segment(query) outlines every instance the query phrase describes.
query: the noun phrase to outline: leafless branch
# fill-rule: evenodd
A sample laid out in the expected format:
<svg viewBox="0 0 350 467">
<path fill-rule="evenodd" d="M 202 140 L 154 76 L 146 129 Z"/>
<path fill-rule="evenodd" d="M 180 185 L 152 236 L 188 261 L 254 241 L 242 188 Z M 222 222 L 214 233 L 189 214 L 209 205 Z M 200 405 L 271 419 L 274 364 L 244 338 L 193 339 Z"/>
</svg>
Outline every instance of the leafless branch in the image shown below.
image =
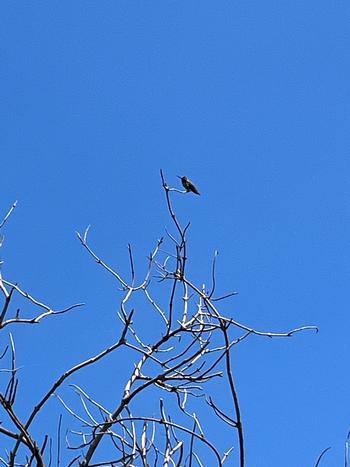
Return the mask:
<svg viewBox="0 0 350 467">
<path fill-rule="evenodd" d="M 328 451 L 332 448 L 330 447 L 328 447 L 324 449 L 319 456 L 316 462 L 315 467 L 318 467 L 319 466 L 321 461 L 323 457 L 326 453 Z"/>
<path fill-rule="evenodd" d="M 237 449 L 236 460 L 240 467 L 245 467 L 245 445 L 242 415 L 232 362 L 232 354 L 236 347 L 252 335 L 267 337 L 288 337 L 305 330 L 317 330 L 316 326 L 301 326 L 285 332 L 274 332 L 258 330 L 225 315 L 219 302 L 236 294 L 235 292 L 216 297 L 216 250 L 213 257 L 209 291 L 202 282 L 199 286 L 187 275 L 189 222 L 182 224 L 177 217 L 172 196 L 184 192 L 168 185 L 161 169 L 160 174 L 167 207 L 175 234 L 166 230 L 166 248 L 161 248 L 163 237 L 159 240 L 147 260 L 146 271 L 139 282 L 134 255 L 130 243 L 128 249 L 130 269 L 130 283 L 123 275 L 97 254 L 88 241 L 90 226 L 82 233 L 76 233 L 80 243 L 90 256 L 116 280 L 123 295 L 119 300 L 118 316 L 122 324 L 116 341 L 97 354 L 73 366 L 58 377 L 30 411 L 25 422 L 19 419 L 14 407 L 18 390 L 18 373 L 14 340 L 10 334 L 9 352 L 4 351 L 1 357 L 10 361 L 8 367 L 0 370 L 7 373 L 8 381 L 4 394 L 0 394 L 0 404 L 11 424 L 10 429 L 0 426 L 0 435 L 14 442 L 8 461 L 0 457 L 2 463 L 11 467 L 22 465 L 30 467 L 35 463 L 40 467 L 48 457 L 52 461 L 52 438 L 46 432 L 38 445 L 30 433 L 39 414 L 44 411 L 51 396 L 55 396 L 68 413 L 73 425 L 66 432 L 66 450 L 80 451 L 69 463 L 64 458 L 64 447 L 62 441 L 62 414 L 55 430 L 57 441 L 57 467 L 66 462 L 70 466 L 88 467 L 107 466 L 147 466 L 162 463 L 163 467 L 188 467 L 209 465 L 202 452 L 209 450 L 212 454 L 211 465 L 222 466 L 235 451 L 233 446 L 222 453 L 207 436 L 206 420 L 200 419 L 198 408 L 210 407 L 210 419 L 235 433 Z M 67 380 L 122 347 L 135 356 L 134 365 L 110 408 L 73 381 L 70 386 L 75 394 L 72 402 L 60 393 Z M 0 274 L 0 292 L 3 301 L 0 313 L 0 330 L 11 324 L 36 324 L 48 316 L 62 314 L 82 305 L 78 303 L 61 310 L 55 310 L 10 281 L 4 279 Z M 14 317 L 9 317 L 15 295 L 40 309 L 40 313 L 32 318 L 22 317 L 19 308 Z M 137 403 L 146 397 L 159 402 L 159 416 L 138 413 L 132 414 Z M 213 380 L 220 381 L 229 397 L 219 407 L 210 393 Z M 139 320 L 142 303 L 159 325 L 150 332 Z M 102 440 L 109 444 L 113 453 L 111 459 L 92 463 L 104 445 Z M 167 290 L 167 295 L 154 293 L 153 278 L 159 279 L 156 286 Z M 0 224 L 1 229 L 13 211 L 15 203 Z M 20 464 L 19 459 L 23 452 L 27 453 L 26 460 Z M 172 412 L 168 411 L 167 400 L 172 400 Z M 349 434 L 346 444 L 346 460 L 348 455 Z M 137 314 L 130 306 L 136 302 Z M 326 450 L 318 457 L 317 467 Z"/>
<path fill-rule="evenodd" d="M 350 431 L 348 431 L 348 432 L 345 443 L 345 457 L 344 466 L 347 467 L 348 467 L 349 463 L 349 451 L 350 435 Z"/>
<path fill-rule="evenodd" d="M 5 224 L 8 220 L 12 213 L 16 207 L 17 205 L 17 201 L 15 201 L 12 205 L 11 207 L 3 219 L 0 223 L 0 229 L 4 227 Z"/>
<path fill-rule="evenodd" d="M 43 319 L 49 316 L 53 315 L 57 315 L 66 313 L 71 310 L 84 305 L 84 303 L 80 303 L 69 306 L 61 310 L 53 310 L 51 307 L 36 299 L 27 292 L 21 289 L 18 285 L 4 279 L 2 279 L 1 282 L 6 285 L 12 288 L 11 289 L 5 301 L 4 307 L 0 317 L 0 329 L 10 324 L 37 324 Z M 16 291 L 22 296 L 38 307 L 47 311 L 38 315 L 32 318 L 20 318 L 18 312 L 15 318 L 9 319 L 3 321 L 4 318 L 14 290 Z"/>
</svg>

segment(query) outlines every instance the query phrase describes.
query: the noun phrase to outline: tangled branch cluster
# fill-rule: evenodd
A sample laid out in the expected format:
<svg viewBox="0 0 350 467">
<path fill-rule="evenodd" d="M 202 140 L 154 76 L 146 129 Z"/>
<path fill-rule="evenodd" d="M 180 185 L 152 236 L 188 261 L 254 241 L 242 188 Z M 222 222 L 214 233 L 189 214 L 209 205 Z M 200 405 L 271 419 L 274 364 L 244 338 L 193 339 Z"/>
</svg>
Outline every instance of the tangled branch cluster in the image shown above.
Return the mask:
<svg viewBox="0 0 350 467">
<path fill-rule="evenodd" d="M 173 234 L 168 232 L 166 239 L 160 239 L 148 259 L 148 269 L 142 281 L 137 284 L 132 247 L 128 247 L 131 277 L 130 282 L 110 266 L 92 249 L 88 240 L 89 228 L 82 234 L 76 234 L 82 246 L 95 261 L 114 278 L 122 292 L 118 315 L 121 325 L 118 339 L 99 353 L 73 366 L 59 377 L 30 411 L 26 419 L 21 420 L 16 412 L 16 400 L 18 392 L 18 375 L 14 337 L 9 334 L 9 345 L 2 350 L 1 359 L 8 362 L 2 370 L 8 379 L 0 395 L 1 414 L 0 436 L 14 441 L 11 450 L 1 454 L 0 460 L 5 467 L 53 465 L 55 456 L 58 466 L 65 452 L 74 452 L 67 465 L 84 467 L 105 466 L 161 466 L 227 465 L 245 466 L 245 444 L 241 412 L 231 363 L 232 349 L 252 335 L 270 337 L 289 337 L 298 332 L 317 328 L 310 326 L 301 327 L 282 333 L 264 332 L 250 327 L 224 315 L 220 309 L 220 302 L 234 295 L 216 296 L 215 253 L 212 268 L 211 286 L 209 292 L 204 285 L 197 286 L 187 274 L 188 254 L 187 236 L 189 223 L 183 227 L 174 211 L 172 197 L 178 190 L 169 186 L 160 172 L 168 210 L 175 230 Z M 114 407 L 108 408 L 77 384 L 70 384 L 82 403 L 78 409 L 65 401 L 60 392 L 65 382 L 83 369 L 99 362 L 108 355 L 126 349 L 134 353 L 134 364 L 120 394 L 116 396 Z M 61 310 L 55 310 L 35 298 L 16 284 L 0 275 L 0 286 L 3 302 L 0 318 L 0 329 L 19 324 L 38 324 L 45 318 L 67 312 L 83 304 L 76 304 Z M 81 429 L 69 431 L 63 441 L 61 430 L 62 416 L 59 420 L 57 435 L 57 451 L 54 456 L 52 438 L 48 433 L 42 433 L 41 439 L 33 439 L 32 428 L 40 412 L 44 411 L 51 396 L 55 396 Z M 223 451 L 218 447 L 219 439 L 210 439 L 197 413 L 203 404 L 209 409 L 211 417 L 232 430 L 231 445 Z M 129 304 L 137 293 L 150 306 L 158 321 L 155 338 L 150 342 L 135 317 L 138 312 Z M 20 309 L 12 310 L 11 305 L 15 293 L 39 311 L 30 318 L 23 317 Z M 226 386 L 227 401 L 222 408 L 210 391 L 216 379 Z M 157 414 L 140 413 L 137 402 L 151 398 L 158 406 Z M 158 299 L 150 283 L 156 280 L 159 288 L 170 291 L 164 306 L 164 295 Z M 4 227 L 16 205 L 14 204 L 0 225 L 0 230 Z M 165 251 L 165 243 L 170 243 L 171 253 Z"/>
</svg>

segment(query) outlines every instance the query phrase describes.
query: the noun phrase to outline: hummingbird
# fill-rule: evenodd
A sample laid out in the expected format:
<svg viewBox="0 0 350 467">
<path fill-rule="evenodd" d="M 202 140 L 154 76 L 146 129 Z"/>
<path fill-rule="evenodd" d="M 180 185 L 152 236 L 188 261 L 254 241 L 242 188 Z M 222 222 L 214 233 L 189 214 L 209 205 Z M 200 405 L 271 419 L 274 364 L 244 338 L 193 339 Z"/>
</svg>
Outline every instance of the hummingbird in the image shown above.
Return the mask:
<svg viewBox="0 0 350 467">
<path fill-rule="evenodd" d="M 198 195 L 200 195 L 200 194 L 198 190 L 194 184 L 185 176 L 180 177 L 179 175 L 178 178 L 180 178 L 183 186 L 185 188 L 186 192 L 192 192 Z"/>
</svg>

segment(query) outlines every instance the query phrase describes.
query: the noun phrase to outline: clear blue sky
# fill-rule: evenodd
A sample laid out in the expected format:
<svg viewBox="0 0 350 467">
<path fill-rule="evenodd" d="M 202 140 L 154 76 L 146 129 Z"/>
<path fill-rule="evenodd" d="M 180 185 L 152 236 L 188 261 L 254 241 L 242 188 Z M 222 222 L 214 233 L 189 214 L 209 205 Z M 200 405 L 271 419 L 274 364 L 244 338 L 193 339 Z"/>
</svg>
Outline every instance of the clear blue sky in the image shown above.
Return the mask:
<svg viewBox="0 0 350 467">
<path fill-rule="evenodd" d="M 215 249 L 220 250 L 218 279 L 220 291 L 237 290 L 240 295 L 225 305 L 225 312 L 258 329 L 280 331 L 305 324 L 318 324 L 320 334 L 306 333 L 286 340 L 250 339 L 237 348 L 234 364 L 247 442 L 247 467 L 312 467 L 323 448 L 333 446 L 321 466 L 342 465 L 344 439 L 350 427 L 349 388 L 349 262 L 349 153 L 350 3 L 344 0 L 274 1 L 168 1 L 46 1 L 25 2 L 3 0 L 0 6 L 1 24 L 1 159 L 0 212 L 4 214 L 15 198 L 20 203 L 6 230 L 6 242 L 2 252 L 8 277 L 56 308 L 84 300 L 86 307 L 33 327 L 12 328 L 17 343 L 22 389 L 34 403 L 61 371 L 102 349 L 115 338 L 115 314 L 118 304 L 115 285 L 82 250 L 73 233 L 91 224 L 91 241 L 97 250 L 121 271 L 127 271 L 127 242 L 133 243 L 138 266 L 143 270 L 146 256 L 169 224 L 158 172 L 163 168 L 170 183 L 177 184 L 176 174 L 185 174 L 196 181 L 203 196 L 179 198 L 178 209 L 182 220 L 190 219 L 191 272 L 198 284 L 210 281 L 210 258 Z M 99 386 L 106 401 L 114 399 L 114 386 L 103 371 L 93 384 L 88 370 L 76 381 L 89 388 Z M 57 401 L 51 401 L 47 417 L 61 410 Z M 99 367 L 107 372 L 109 361 Z"/>
</svg>

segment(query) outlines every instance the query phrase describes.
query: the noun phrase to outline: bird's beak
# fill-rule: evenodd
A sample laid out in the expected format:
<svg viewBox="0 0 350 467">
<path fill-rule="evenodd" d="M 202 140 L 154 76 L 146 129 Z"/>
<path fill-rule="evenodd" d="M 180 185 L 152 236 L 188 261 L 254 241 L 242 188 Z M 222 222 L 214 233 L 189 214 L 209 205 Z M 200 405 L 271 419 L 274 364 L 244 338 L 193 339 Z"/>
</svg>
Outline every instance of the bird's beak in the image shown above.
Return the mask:
<svg viewBox="0 0 350 467">
<path fill-rule="evenodd" d="M 181 179 L 182 177 L 177 175 L 177 177 Z"/>
</svg>

